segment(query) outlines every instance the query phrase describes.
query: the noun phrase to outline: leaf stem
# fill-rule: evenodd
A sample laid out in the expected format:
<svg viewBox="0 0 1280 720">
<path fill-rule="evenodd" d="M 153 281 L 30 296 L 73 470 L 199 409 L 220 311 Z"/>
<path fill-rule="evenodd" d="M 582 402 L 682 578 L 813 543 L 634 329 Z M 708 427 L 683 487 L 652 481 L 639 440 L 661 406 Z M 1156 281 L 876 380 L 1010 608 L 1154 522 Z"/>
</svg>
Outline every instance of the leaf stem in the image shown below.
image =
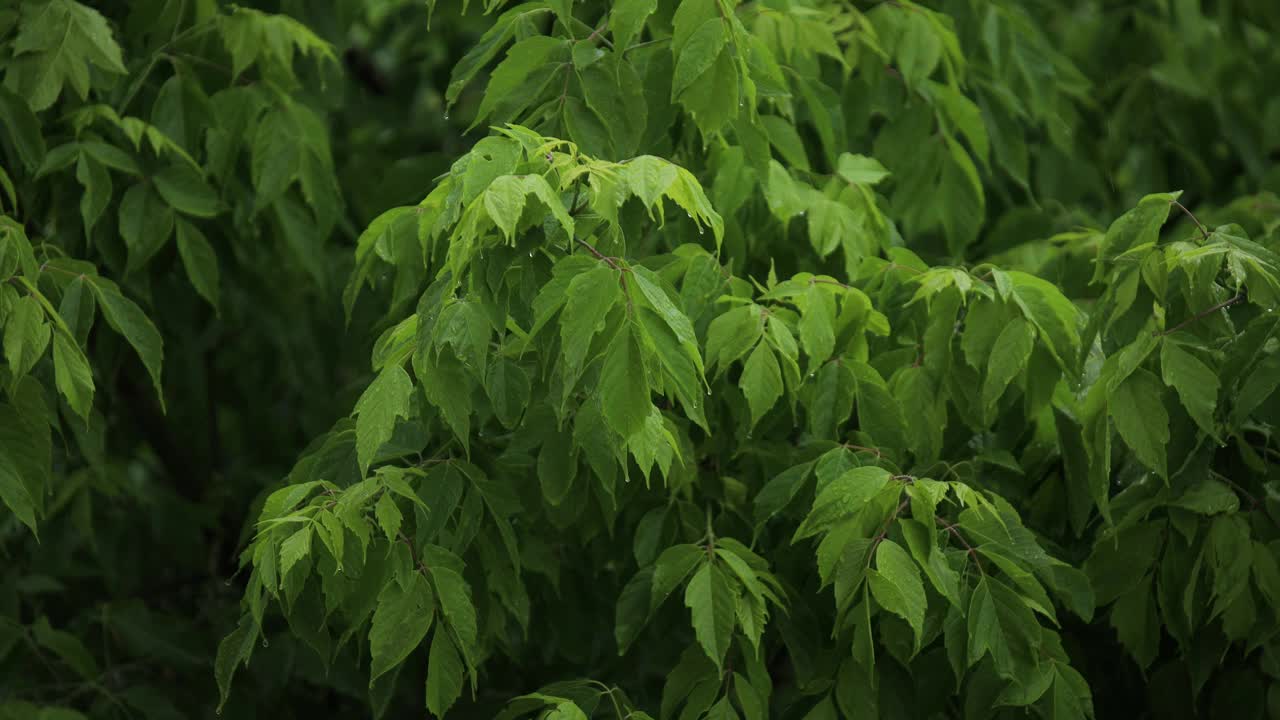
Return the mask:
<svg viewBox="0 0 1280 720">
<path fill-rule="evenodd" d="M 1191 211 L 1177 200 L 1176 199 L 1169 202 L 1181 209 L 1183 213 L 1187 215 L 1197 227 L 1205 240 L 1209 240 L 1209 233 L 1206 228 Z"/>
<path fill-rule="evenodd" d="M 956 528 L 954 523 L 949 522 L 940 516 L 935 515 L 935 520 L 938 525 L 952 534 L 961 545 L 962 545 L 973 560 L 980 573 L 986 575 L 985 570 L 975 548 L 969 544 Z"/>
<path fill-rule="evenodd" d="M 628 47 L 623 50 L 623 54 L 630 52 L 634 50 L 659 44 L 671 41 L 671 37 L 664 37 L 635 44 Z"/>
<path fill-rule="evenodd" d="M 624 271 L 626 269 L 617 264 L 614 258 L 605 255 L 600 252 L 595 247 L 581 239 L 575 238 L 575 242 L 588 250 L 593 256 L 609 265 L 613 269 L 620 271 Z"/>
<path fill-rule="evenodd" d="M 843 447 L 846 449 L 874 454 L 878 458 L 883 456 L 883 452 L 879 449 L 874 447 L 870 447 L 849 443 L 843 443 Z"/>
<path fill-rule="evenodd" d="M 1201 311 L 1174 326 L 1163 331 L 1153 331 L 1153 336 L 1158 337 L 1169 335 L 1215 312 L 1232 306 L 1244 300 L 1246 296 L 1243 291 L 1236 295 Z"/>
</svg>

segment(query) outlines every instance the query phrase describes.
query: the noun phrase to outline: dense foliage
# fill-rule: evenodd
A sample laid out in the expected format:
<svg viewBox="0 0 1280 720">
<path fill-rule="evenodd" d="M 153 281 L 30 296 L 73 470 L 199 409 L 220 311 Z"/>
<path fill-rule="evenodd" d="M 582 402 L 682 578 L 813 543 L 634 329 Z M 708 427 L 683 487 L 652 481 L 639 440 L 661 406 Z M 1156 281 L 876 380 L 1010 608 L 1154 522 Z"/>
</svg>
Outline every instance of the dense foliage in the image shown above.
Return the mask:
<svg viewBox="0 0 1280 720">
<path fill-rule="evenodd" d="M 1280 7 L 1270 0 L 1017 1 L 627 0 L 265 2 L 20 0 L 0 7 L 0 505 L 0 718 L 373 717 L 717 718 L 1280 717 L 1280 335 L 1280 97 L 1269 91 L 1280 68 Z"/>
</svg>

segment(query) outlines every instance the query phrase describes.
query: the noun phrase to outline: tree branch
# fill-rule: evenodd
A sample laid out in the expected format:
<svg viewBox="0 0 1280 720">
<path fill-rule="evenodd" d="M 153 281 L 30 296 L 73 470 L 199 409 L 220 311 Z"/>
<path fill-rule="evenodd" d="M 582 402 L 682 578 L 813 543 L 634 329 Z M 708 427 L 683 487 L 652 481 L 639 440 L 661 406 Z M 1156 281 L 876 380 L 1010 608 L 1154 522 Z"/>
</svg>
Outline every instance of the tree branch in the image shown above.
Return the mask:
<svg viewBox="0 0 1280 720">
<path fill-rule="evenodd" d="M 1227 308 L 1244 300 L 1246 296 L 1244 292 L 1241 292 L 1231 298 L 1216 304 L 1199 312 L 1174 326 L 1163 331 L 1153 331 L 1153 336 L 1159 337 L 1171 334 L 1219 310 Z"/>
</svg>

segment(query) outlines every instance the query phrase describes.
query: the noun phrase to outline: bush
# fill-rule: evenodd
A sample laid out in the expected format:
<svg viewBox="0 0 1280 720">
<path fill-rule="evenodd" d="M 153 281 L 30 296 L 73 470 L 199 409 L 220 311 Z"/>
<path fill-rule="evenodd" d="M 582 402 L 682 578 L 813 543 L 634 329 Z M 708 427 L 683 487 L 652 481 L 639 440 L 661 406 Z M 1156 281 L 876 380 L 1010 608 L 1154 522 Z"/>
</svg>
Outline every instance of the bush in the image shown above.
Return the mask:
<svg viewBox="0 0 1280 720">
<path fill-rule="evenodd" d="M 1267 92 L 1280 64 L 1280 8 L 1271 3 L 1072 3 L 650 0 L 464 3 L 263 3 L 257 8 L 154 0 L 98 10 L 74 0 L 28 0 L 0 11 L 0 310 L 4 364 L 0 366 L 0 548 L 0 717 L 310 717 L 330 715 L 587 718 L 1042 718 L 1280 716 L 1280 498 L 1272 428 L 1280 419 L 1280 198 L 1280 101 Z"/>
</svg>

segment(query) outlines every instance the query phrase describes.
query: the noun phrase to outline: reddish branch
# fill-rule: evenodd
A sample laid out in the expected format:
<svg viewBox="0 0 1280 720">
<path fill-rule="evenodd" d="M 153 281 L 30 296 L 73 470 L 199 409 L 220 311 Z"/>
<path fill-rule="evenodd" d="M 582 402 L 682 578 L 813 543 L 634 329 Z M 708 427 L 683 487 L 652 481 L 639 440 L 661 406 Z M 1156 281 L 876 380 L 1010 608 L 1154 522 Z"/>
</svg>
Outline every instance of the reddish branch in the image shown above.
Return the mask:
<svg viewBox="0 0 1280 720">
<path fill-rule="evenodd" d="M 1201 311 L 1189 318 L 1170 328 L 1163 331 L 1154 331 L 1153 335 L 1158 337 L 1171 334 L 1213 313 L 1237 304 L 1245 299 L 1245 293 L 1241 292 L 1236 295 Z"/>
<path fill-rule="evenodd" d="M 950 523 L 945 519 L 940 516 L 935 515 L 935 520 L 938 525 L 952 534 L 956 539 L 965 549 L 973 560 L 980 573 L 986 574 L 976 549 L 971 546 L 959 532 L 956 528 L 954 523 Z"/>
<path fill-rule="evenodd" d="M 609 265 L 612 268 L 621 272 L 627 270 L 616 263 L 616 258 L 612 258 L 601 253 L 592 245 L 580 239 L 574 239 L 577 243 L 588 250 L 593 256 Z"/>
<path fill-rule="evenodd" d="M 1181 209 L 1183 213 L 1187 215 L 1197 227 L 1205 240 L 1209 240 L 1209 233 L 1206 228 L 1189 209 L 1176 200 L 1171 200 L 1170 203 Z"/>
</svg>

